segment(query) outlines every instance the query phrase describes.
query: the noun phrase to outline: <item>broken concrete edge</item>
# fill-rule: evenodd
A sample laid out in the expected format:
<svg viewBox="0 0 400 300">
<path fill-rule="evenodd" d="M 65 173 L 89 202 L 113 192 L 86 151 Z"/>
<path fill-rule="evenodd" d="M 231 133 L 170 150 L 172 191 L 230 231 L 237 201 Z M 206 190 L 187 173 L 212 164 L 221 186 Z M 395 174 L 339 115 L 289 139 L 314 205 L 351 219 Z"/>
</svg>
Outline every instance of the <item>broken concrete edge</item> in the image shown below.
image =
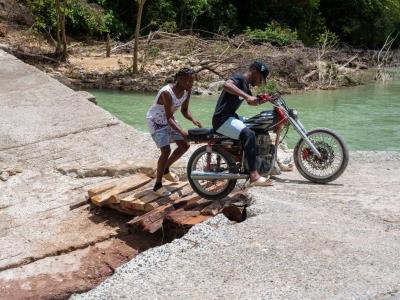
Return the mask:
<svg viewBox="0 0 400 300">
<path fill-rule="evenodd" d="M 84 167 L 77 163 L 73 164 L 68 163 L 56 166 L 56 170 L 63 175 L 70 176 L 76 178 L 99 177 L 107 177 L 116 178 L 129 175 L 130 174 L 142 173 L 152 178 L 156 177 L 155 176 L 156 166 L 156 160 L 142 160 L 138 162 L 131 159 L 126 159 L 128 160 L 117 161 L 101 164 L 88 165 Z"/>
<path fill-rule="evenodd" d="M 156 247 L 150 249 L 140 253 L 132 260 L 129 262 L 116 269 L 114 275 L 89 292 L 82 294 L 73 294 L 69 299 L 108 299 L 107 295 L 102 292 L 102 287 L 105 287 L 122 278 L 124 273 L 128 273 L 139 272 L 150 265 L 159 265 L 166 261 L 168 261 L 171 255 L 188 251 L 195 246 L 205 242 L 221 227 L 235 224 L 228 220 L 222 213 L 218 215 L 192 227 L 184 236 L 169 243 Z"/>
<path fill-rule="evenodd" d="M 76 91 L 76 95 L 77 94 L 82 97 L 86 99 L 96 105 L 98 105 L 96 97 L 94 95 L 87 91 L 82 90 L 80 91 Z M 58 80 L 57 77 L 56 79 Z"/>
</svg>

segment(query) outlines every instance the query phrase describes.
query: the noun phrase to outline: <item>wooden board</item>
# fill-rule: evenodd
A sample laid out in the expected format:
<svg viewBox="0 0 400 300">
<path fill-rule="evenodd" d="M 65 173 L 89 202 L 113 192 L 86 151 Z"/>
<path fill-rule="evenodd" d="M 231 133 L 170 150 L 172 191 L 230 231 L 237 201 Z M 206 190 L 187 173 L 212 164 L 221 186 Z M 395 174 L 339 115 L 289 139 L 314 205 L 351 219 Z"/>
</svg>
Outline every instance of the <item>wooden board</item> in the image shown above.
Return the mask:
<svg viewBox="0 0 400 300">
<path fill-rule="evenodd" d="M 146 184 L 151 181 L 151 178 L 143 174 L 134 174 L 136 175 L 129 176 L 118 182 L 116 184 L 114 187 L 104 192 L 91 197 L 91 201 L 95 204 L 101 206 L 107 203 L 111 196 L 115 195 L 135 189 Z"/>
<path fill-rule="evenodd" d="M 122 199 L 127 198 L 127 197 L 135 194 L 136 192 L 136 190 L 131 191 L 127 192 L 126 192 L 119 194 L 111 196 L 110 199 L 108 203 L 117 204 L 119 204 Z"/>
<path fill-rule="evenodd" d="M 106 191 L 114 187 L 115 185 L 120 179 L 115 179 L 105 182 L 103 182 L 92 188 L 88 190 L 88 193 L 89 197 L 92 197 L 98 194 Z"/>
<path fill-rule="evenodd" d="M 154 205 L 147 205 L 149 203 L 162 198 L 151 189 L 149 190 L 140 192 L 137 194 L 135 194 L 135 197 L 140 198 L 130 203 L 132 204 L 130 206 L 134 209 L 145 211 L 149 211 L 159 206 L 158 204 Z M 177 183 L 168 183 L 164 184 L 164 187 L 169 191 L 173 193 L 174 192 L 188 185 L 188 182 L 179 182 Z M 171 199 L 171 201 L 162 201 L 163 204 L 169 202 L 173 202 L 172 198 L 172 195 L 168 197 L 164 197 L 163 199 Z"/>
<path fill-rule="evenodd" d="M 190 186 L 186 183 L 183 183 L 179 185 L 175 185 L 172 189 L 171 186 L 167 187 L 173 194 L 167 197 L 159 198 L 154 201 L 149 202 L 144 205 L 144 209 L 145 211 L 149 211 L 167 203 L 171 203 L 172 204 L 193 192 Z"/>
</svg>

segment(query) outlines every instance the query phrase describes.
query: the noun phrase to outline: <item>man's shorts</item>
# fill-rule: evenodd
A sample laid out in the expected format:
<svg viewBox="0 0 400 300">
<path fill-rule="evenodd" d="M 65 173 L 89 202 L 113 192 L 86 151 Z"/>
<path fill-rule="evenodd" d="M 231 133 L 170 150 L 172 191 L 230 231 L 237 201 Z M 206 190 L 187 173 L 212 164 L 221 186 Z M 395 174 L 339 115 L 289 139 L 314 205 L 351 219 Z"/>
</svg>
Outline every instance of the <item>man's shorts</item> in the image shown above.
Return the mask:
<svg viewBox="0 0 400 300">
<path fill-rule="evenodd" d="M 244 118 L 240 117 L 240 119 L 238 119 L 234 117 L 231 117 L 225 121 L 216 131 L 221 134 L 230 138 L 238 140 L 241 132 L 247 126 L 243 123 L 244 119 Z"/>
<path fill-rule="evenodd" d="M 168 125 L 163 128 L 156 131 L 151 135 L 158 148 L 161 148 L 167 146 L 176 141 L 179 141 L 184 140 L 183 136 L 177 131 L 169 126 L 170 125 Z"/>
</svg>

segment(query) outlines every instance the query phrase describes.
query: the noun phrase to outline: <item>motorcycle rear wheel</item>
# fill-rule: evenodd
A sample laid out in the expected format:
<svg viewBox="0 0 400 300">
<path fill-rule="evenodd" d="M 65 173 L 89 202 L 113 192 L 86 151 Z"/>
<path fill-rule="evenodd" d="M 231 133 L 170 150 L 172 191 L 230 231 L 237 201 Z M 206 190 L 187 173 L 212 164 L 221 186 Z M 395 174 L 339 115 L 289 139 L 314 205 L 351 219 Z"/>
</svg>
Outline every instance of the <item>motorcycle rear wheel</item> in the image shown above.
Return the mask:
<svg viewBox="0 0 400 300">
<path fill-rule="evenodd" d="M 237 180 L 235 179 L 211 180 L 199 180 L 191 178 L 191 171 L 204 171 L 206 167 L 207 154 L 210 154 L 211 166 L 213 168 L 219 168 L 219 171 L 224 171 L 229 170 L 230 165 L 234 164 L 233 159 L 227 154 L 216 148 L 212 148 L 211 152 L 207 152 L 207 146 L 202 146 L 195 151 L 190 157 L 187 168 L 187 174 L 188 180 L 193 190 L 199 195 L 204 198 L 212 200 L 222 199 L 232 192 L 235 187 Z M 219 160 L 219 167 L 217 161 Z M 206 171 L 212 171 L 211 169 Z"/>
<path fill-rule="evenodd" d="M 313 182 L 323 184 L 333 181 L 340 177 L 345 170 L 347 166 L 349 158 L 349 153 L 345 143 L 341 137 L 330 129 L 322 128 L 317 128 L 308 132 L 307 135 L 321 154 L 323 158 L 319 158 L 311 152 L 312 151 L 303 138 L 299 140 L 294 149 L 293 155 L 295 164 L 298 170 L 303 177 Z"/>
</svg>

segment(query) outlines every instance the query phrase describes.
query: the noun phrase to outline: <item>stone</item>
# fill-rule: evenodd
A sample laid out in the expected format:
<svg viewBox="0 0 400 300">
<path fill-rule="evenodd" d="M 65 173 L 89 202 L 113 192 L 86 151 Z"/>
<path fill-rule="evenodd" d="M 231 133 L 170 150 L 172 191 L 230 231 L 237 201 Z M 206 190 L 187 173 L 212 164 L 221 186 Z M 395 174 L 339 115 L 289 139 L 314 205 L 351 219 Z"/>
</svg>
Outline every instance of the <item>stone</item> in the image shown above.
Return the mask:
<svg viewBox="0 0 400 300">
<path fill-rule="evenodd" d="M 207 89 L 206 89 L 199 87 L 194 87 L 192 90 L 192 94 L 195 95 L 213 95 L 213 92 Z"/>
<path fill-rule="evenodd" d="M 5 181 L 7 181 L 9 178 L 10 177 L 8 172 L 2 172 L 0 175 L 0 180 Z"/>
<path fill-rule="evenodd" d="M 133 84 L 134 82 L 135 81 L 131 78 L 122 78 L 122 84 L 128 86 Z"/>
<path fill-rule="evenodd" d="M 224 80 L 220 80 L 222 81 L 213 82 L 209 84 L 208 89 L 209 91 L 217 93 L 215 92 L 217 92 L 221 91 L 223 88 L 223 86 L 225 82 Z"/>
</svg>

